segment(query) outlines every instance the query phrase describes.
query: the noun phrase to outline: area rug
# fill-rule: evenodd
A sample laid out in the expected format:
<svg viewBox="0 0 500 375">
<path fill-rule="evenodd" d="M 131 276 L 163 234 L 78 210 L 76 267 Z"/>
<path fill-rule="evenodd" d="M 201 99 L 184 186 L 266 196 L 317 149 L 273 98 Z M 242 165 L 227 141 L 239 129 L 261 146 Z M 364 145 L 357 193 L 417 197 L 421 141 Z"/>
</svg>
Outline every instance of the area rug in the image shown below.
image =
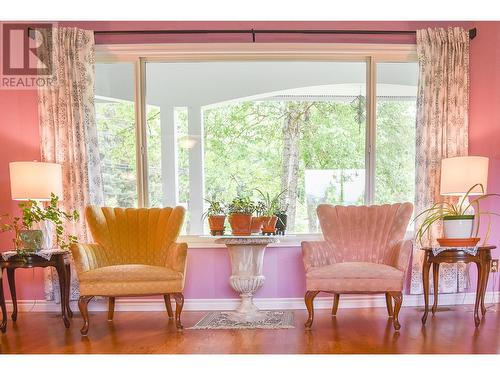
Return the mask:
<svg viewBox="0 0 500 375">
<path fill-rule="evenodd" d="M 294 316 L 292 311 L 284 311 L 274 310 L 272 311 L 261 311 L 265 314 L 265 318 L 261 320 L 250 322 L 239 322 L 231 319 L 231 312 L 221 311 L 209 313 L 204 317 L 195 325 L 191 327 L 187 329 L 279 329 L 294 328 Z"/>
</svg>

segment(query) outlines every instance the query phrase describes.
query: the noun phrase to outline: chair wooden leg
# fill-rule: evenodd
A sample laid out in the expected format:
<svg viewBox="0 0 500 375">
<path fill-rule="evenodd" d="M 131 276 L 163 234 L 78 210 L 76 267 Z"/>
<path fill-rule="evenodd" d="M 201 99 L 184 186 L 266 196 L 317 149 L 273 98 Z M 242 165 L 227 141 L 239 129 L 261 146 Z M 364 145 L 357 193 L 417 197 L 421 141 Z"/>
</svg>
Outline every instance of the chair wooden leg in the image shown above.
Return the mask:
<svg viewBox="0 0 500 375">
<path fill-rule="evenodd" d="M 108 302 L 108 321 L 112 321 L 114 316 L 115 302 L 115 297 L 109 297 Z"/>
<path fill-rule="evenodd" d="M 335 293 L 334 296 L 334 300 L 332 310 L 332 316 L 336 316 L 338 309 L 339 302 L 340 296 L 340 294 Z"/>
<path fill-rule="evenodd" d="M 80 296 L 78 303 L 78 305 L 79 309 L 84 321 L 84 325 L 82 327 L 80 331 L 83 336 L 87 336 L 88 331 L 89 327 L 88 302 L 89 304 L 90 300 L 95 296 Z"/>
<path fill-rule="evenodd" d="M 305 324 L 306 329 L 311 329 L 314 317 L 314 310 L 313 301 L 315 297 L 319 292 L 320 291 L 307 291 L 304 298 L 305 300 L 306 307 L 308 311 L 308 319 Z"/>
<path fill-rule="evenodd" d="M 166 306 L 167 312 L 169 319 L 172 319 L 173 317 L 173 312 L 171 302 L 171 298 L 170 294 L 165 294 L 164 297 L 165 304 Z"/>
<path fill-rule="evenodd" d="M 175 300 L 176 304 L 175 319 L 176 326 L 178 330 L 182 330 L 183 329 L 183 325 L 181 324 L 181 320 L 180 318 L 184 302 L 184 297 L 182 293 L 173 293 L 172 295 Z"/>
<path fill-rule="evenodd" d="M 393 323 L 395 330 L 399 330 L 401 326 L 398 319 L 400 310 L 402 305 L 403 297 L 402 292 L 390 292 L 389 291 L 390 297 L 391 295 L 395 302 L 394 309 Z"/>
<path fill-rule="evenodd" d="M 392 303 L 392 298 L 390 294 L 391 293 L 385 293 L 386 302 L 387 310 L 389 317 L 391 317 L 394 315 Z"/>
</svg>

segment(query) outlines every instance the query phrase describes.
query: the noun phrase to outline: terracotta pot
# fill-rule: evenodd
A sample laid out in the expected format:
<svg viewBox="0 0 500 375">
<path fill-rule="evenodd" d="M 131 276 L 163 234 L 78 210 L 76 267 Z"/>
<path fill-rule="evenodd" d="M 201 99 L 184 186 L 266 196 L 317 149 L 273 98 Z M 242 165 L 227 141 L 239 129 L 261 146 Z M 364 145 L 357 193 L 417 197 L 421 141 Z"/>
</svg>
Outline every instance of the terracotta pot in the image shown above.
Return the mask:
<svg viewBox="0 0 500 375">
<path fill-rule="evenodd" d="M 228 220 L 231 226 L 232 234 L 236 236 L 246 236 L 251 235 L 251 229 L 252 215 L 248 214 L 233 214 L 229 216 Z"/>
<path fill-rule="evenodd" d="M 263 217 L 263 226 L 262 233 L 265 234 L 275 234 L 276 228 L 276 224 L 278 219 L 277 216 L 273 215 L 274 216 L 267 217 Z"/>
<path fill-rule="evenodd" d="M 225 215 L 215 215 L 213 216 L 209 216 L 208 219 L 211 234 L 214 235 L 222 235 L 224 234 L 225 224 Z"/>
<path fill-rule="evenodd" d="M 260 233 L 263 225 L 263 217 L 259 216 L 260 217 L 252 217 L 251 224 L 251 233 Z"/>
</svg>

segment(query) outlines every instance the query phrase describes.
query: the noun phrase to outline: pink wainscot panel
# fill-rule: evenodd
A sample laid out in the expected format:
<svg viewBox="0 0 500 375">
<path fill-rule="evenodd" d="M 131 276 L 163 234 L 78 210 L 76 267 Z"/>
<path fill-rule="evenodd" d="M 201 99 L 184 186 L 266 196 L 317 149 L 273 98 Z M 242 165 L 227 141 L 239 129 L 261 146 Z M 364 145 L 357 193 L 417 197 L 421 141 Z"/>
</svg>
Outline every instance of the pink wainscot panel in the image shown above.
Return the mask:
<svg viewBox="0 0 500 375">
<path fill-rule="evenodd" d="M 231 273 L 231 268 L 228 254 L 226 248 L 189 248 L 188 253 L 188 267 L 184 294 L 187 299 L 206 299 L 229 298 L 239 298 L 238 294 L 230 287 L 229 280 Z M 268 247 L 265 252 L 263 273 L 266 278 L 264 285 L 256 294 L 255 298 L 284 298 L 303 297 L 305 290 L 305 278 L 300 247 Z"/>
</svg>

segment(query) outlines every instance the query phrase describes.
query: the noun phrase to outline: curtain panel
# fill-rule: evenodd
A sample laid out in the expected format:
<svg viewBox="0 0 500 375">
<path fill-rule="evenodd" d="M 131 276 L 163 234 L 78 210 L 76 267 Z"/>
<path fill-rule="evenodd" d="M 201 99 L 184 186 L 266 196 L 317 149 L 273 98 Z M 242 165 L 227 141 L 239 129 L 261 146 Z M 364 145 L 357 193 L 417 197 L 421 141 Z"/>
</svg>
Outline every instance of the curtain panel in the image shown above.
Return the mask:
<svg viewBox="0 0 500 375">
<path fill-rule="evenodd" d="M 53 76 L 54 85 L 38 88 L 41 155 L 42 161 L 58 163 L 62 165 L 63 195 L 60 205 L 65 210 L 76 210 L 82 215 L 77 223 L 68 223 L 66 230 L 78 236 L 79 242 L 86 242 L 89 238 L 83 213 L 85 206 L 91 203 L 99 204 L 103 202 L 102 189 L 102 182 L 96 125 L 95 120 L 94 94 L 95 61 L 93 32 L 76 28 L 54 28 L 47 32 L 52 41 L 45 53 L 52 53 Z M 57 275 L 48 267 L 46 272 L 45 295 L 47 300 L 60 300 Z M 78 284 L 72 264 L 72 274 L 70 299 L 78 299 Z"/>
<path fill-rule="evenodd" d="M 419 65 L 419 79 L 417 99 L 416 130 L 416 182 L 415 213 L 419 213 L 436 202 L 446 199 L 451 202 L 456 198 L 440 196 L 440 163 L 443 158 L 458 156 L 466 156 L 468 152 L 468 104 L 469 82 L 469 36 L 467 31 L 461 28 L 445 28 L 417 30 L 417 50 Z M 463 291 L 468 285 L 468 274 L 465 264 L 441 264 L 440 269 L 439 292 L 452 293 Z M 410 290 L 412 294 L 423 294 L 422 275 L 423 255 L 419 244 L 415 244 L 413 258 Z M 435 224 L 426 245 L 433 244 L 443 231 Z M 421 223 L 417 221 L 416 228 Z"/>
</svg>

